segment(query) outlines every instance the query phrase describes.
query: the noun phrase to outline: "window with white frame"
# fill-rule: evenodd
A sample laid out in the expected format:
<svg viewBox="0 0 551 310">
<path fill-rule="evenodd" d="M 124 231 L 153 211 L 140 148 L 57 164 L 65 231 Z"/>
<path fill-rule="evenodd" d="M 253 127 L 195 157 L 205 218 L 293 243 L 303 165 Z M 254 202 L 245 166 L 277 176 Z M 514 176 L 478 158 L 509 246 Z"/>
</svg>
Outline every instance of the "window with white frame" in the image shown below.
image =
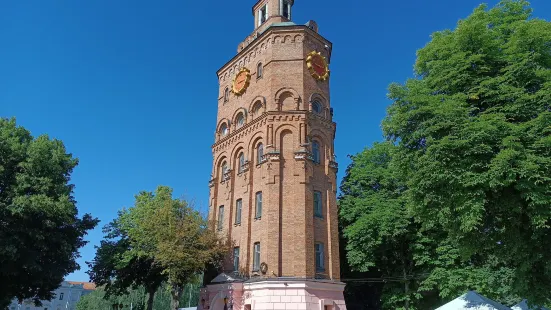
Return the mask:
<svg viewBox="0 0 551 310">
<path fill-rule="evenodd" d="M 291 5 L 289 1 L 287 0 L 283 0 L 282 3 L 282 13 L 281 15 L 286 18 L 290 20 L 291 18 Z"/>
<path fill-rule="evenodd" d="M 228 172 L 229 171 L 228 168 L 227 163 L 228 162 L 224 161 L 221 166 L 221 177 L 220 175 L 221 179 L 221 180 L 225 180 L 225 176 Z"/>
<path fill-rule="evenodd" d="M 238 172 L 239 174 L 243 173 L 245 164 L 245 160 L 244 153 L 240 153 L 239 157 L 238 158 Z"/>
<path fill-rule="evenodd" d="M 242 207 L 243 203 L 242 199 L 238 199 L 236 202 L 236 210 L 235 223 L 236 225 L 240 225 L 241 223 Z"/>
<path fill-rule="evenodd" d="M 268 9 L 267 5 L 264 5 L 263 7 L 259 9 L 258 15 L 259 17 L 258 26 L 262 25 L 268 18 Z"/>
<path fill-rule="evenodd" d="M 258 192 L 256 193 L 255 210 L 255 219 L 260 219 L 262 216 L 262 192 Z"/>
<path fill-rule="evenodd" d="M 225 123 L 223 123 L 220 128 L 220 134 L 222 137 L 226 136 L 229 132 L 229 128 L 227 124 Z"/>
<path fill-rule="evenodd" d="M 239 265 L 240 253 L 240 249 L 239 247 L 235 247 L 233 253 L 233 264 L 234 272 L 238 272 L 239 270 Z"/>
<path fill-rule="evenodd" d="M 258 242 L 254 244 L 253 257 L 253 271 L 255 271 L 255 272 L 260 270 L 260 250 L 261 252 L 260 243 Z"/>
<path fill-rule="evenodd" d="M 262 143 L 259 143 L 257 147 L 257 161 L 256 163 L 257 165 L 262 163 L 264 154 L 264 148 Z"/>
</svg>

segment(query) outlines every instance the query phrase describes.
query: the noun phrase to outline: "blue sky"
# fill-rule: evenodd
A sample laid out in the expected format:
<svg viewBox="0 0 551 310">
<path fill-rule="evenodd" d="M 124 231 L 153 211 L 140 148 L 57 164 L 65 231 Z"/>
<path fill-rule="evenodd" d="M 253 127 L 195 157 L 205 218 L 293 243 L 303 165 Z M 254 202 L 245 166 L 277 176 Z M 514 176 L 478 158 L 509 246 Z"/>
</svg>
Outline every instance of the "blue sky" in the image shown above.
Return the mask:
<svg viewBox="0 0 551 310">
<path fill-rule="evenodd" d="M 119 208 L 132 205 L 134 195 L 142 190 L 153 190 L 160 184 L 174 187 L 176 195 L 195 200 L 199 207 L 206 209 L 211 162 L 210 146 L 213 142 L 218 94 L 216 70 L 236 54 L 237 45 L 253 30 L 252 6 L 257 0 L 221 1 L 158 0 L 28 1 L 0 0 L 0 117 L 17 117 L 19 125 L 26 127 L 35 135 L 45 134 L 63 140 L 68 150 L 81 160 L 71 179 L 76 186 L 75 194 L 80 213 L 91 213 L 103 221 L 87 238 L 91 243 L 82 250 L 81 270 L 68 276 L 68 280 L 87 281 L 85 262 L 94 258 L 94 246 L 102 239 L 101 227 L 115 217 Z M 482 0 L 362 1 L 296 0 L 292 17 L 295 22 L 304 23 L 311 19 L 318 22 L 321 34 L 334 43 L 331 67 L 332 105 L 338 125 L 336 151 L 341 167 L 340 178 L 349 162 L 347 155 L 357 153 L 373 142 L 382 139 L 380 124 L 389 103 L 386 97 L 388 84 L 412 77 L 416 51 L 428 42 L 432 32 L 454 27 L 458 20 L 467 16 Z M 551 0 L 531 0 L 536 16 L 551 20 Z"/>
</svg>

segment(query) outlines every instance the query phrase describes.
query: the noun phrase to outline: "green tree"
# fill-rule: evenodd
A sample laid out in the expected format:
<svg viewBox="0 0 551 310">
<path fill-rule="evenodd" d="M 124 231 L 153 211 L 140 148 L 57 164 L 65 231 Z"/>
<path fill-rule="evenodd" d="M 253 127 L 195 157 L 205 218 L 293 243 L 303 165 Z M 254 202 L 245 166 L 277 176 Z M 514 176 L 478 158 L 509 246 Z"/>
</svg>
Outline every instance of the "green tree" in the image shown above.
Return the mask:
<svg viewBox="0 0 551 310">
<path fill-rule="evenodd" d="M 383 307 L 387 309 L 427 309 L 439 305 L 430 303 L 430 292 L 425 294 L 425 298 L 421 295 L 420 286 L 430 266 L 415 263 L 415 253 L 423 236 L 419 233 L 419 225 L 414 222 L 413 218 L 406 209 L 405 183 L 398 172 L 392 165 L 392 154 L 395 147 L 390 143 L 377 143 L 371 148 L 354 156 L 341 185 L 341 196 L 339 202 L 341 223 L 346 243 L 346 254 L 351 267 L 358 272 L 371 272 L 374 276 L 371 281 L 384 283 L 382 295 Z"/>
<path fill-rule="evenodd" d="M 126 252 L 127 258 L 137 257 L 151 259 L 162 268 L 171 292 L 171 309 L 177 310 L 186 283 L 195 282 L 209 264 L 219 264 L 227 252 L 227 248 L 215 232 L 208 228 L 207 221 L 186 200 L 172 199 L 172 188 L 161 186 L 154 192 L 142 192 L 136 196 L 135 204 L 121 219 L 121 229 L 127 233 L 131 244 L 131 251 Z"/>
<path fill-rule="evenodd" d="M 484 259 L 493 258 L 513 271 L 512 289 L 517 294 L 540 304 L 550 301 L 551 281 L 551 201 L 551 23 L 532 17 L 528 1 L 503 0 L 491 10 L 481 5 L 467 18 L 459 22 L 456 29 L 434 33 L 431 42 L 419 51 L 415 67 L 416 77 L 402 85 L 394 84 L 390 86 L 390 98 L 394 101 L 383 124 L 385 135 L 398 146 L 395 156 L 400 173 L 407 182 L 408 207 L 425 230 L 439 225 L 449 234 L 459 250 L 457 254 L 464 261 L 481 252 Z"/>
<path fill-rule="evenodd" d="M 365 278 L 355 281 L 366 282 L 361 287 L 365 289 L 369 288 L 368 284 L 383 283 L 381 298 L 384 309 L 433 309 L 441 305 L 446 300 L 453 299 L 467 290 L 476 290 L 483 294 L 512 305 L 519 299 L 511 293 L 512 271 L 500 264 L 489 256 L 481 254 L 472 255 L 467 262 L 461 259 L 455 243 L 443 228 L 436 226 L 424 231 L 408 210 L 409 196 L 405 195 L 407 188 L 403 179 L 393 160 L 397 147 L 390 143 L 376 143 L 373 147 L 354 156 L 341 185 L 342 194 L 339 201 L 341 223 L 346 244 L 346 254 L 352 270 L 369 274 Z"/>
<path fill-rule="evenodd" d="M 131 251 L 131 244 L 127 234 L 119 228 L 119 218 L 125 214 L 120 212 L 119 217 L 104 228 L 105 238 L 101 242 L 100 246 L 96 248 L 96 255 L 93 261 L 88 264 L 91 269 L 87 272 L 91 280 L 99 286 L 104 287 L 105 297 L 124 295 L 131 288 L 143 287 L 148 295 L 148 299 L 146 305 L 146 310 L 152 310 L 154 301 L 155 294 L 161 285 L 166 279 L 162 269 L 152 258 L 128 255 L 127 252 Z"/>
<path fill-rule="evenodd" d="M 16 125 L 15 119 L 0 119 L 0 309 L 5 307 L 14 299 L 50 300 L 55 289 L 59 287 L 65 276 L 79 268 L 75 258 L 79 258 L 78 249 L 85 245 L 84 237 L 88 231 L 96 226 L 99 221 L 86 214 L 79 219 L 73 192 L 74 185 L 70 184 L 71 173 L 78 163 L 66 150 L 62 142 L 43 135 L 35 138 L 25 129 Z"/>
</svg>

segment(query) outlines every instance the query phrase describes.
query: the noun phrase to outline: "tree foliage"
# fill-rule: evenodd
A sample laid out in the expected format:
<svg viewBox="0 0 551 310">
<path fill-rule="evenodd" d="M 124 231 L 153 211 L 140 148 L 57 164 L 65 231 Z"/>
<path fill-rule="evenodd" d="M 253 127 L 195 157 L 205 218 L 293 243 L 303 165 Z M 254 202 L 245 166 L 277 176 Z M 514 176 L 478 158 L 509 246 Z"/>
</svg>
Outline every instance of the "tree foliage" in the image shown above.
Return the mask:
<svg viewBox="0 0 551 310">
<path fill-rule="evenodd" d="M 207 221 L 185 200 L 172 198 L 172 189 L 160 185 L 155 192 L 142 192 L 137 195 L 134 206 L 126 211 L 121 218 L 121 229 L 128 235 L 131 246 L 129 251 L 124 252 L 127 260 L 135 257 L 150 259 L 160 266 L 171 289 L 172 299 L 171 309 L 178 309 L 180 298 L 186 283 L 193 282 L 199 277 L 209 264 L 219 264 L 228 250 L 216 233 L 208 228 Z"/>
<path fill-rule="evenodd" d="M 453 29 L 435 33 L 430 43 L 419 51 L 415 67 L 416 78 L 408 80 L 404 85 L 394 84 L 390 86 L 390 97 L 393 101 L 383 125 L 385 136 L 397 146 L 392 158 L 397 172 L 405 182 L 407 208 L 424 233 L 435 230 L 443 232 L 443 240 L 436 242 L 436 252 L 432 254 L 442 272 L 440 277 L 432 277 L 432 284 L 447 293 L 444 282 L 452 286 L 453 279 L 469 279 L 476 282 L 475 276 L 486 277 L 497 274 L 508 279 L 513 293 L 540 304 L 549 303 L 551 287 L 551 171 L 551 23 L 533 17 L 528 1 L 503 0 L 491 10 L 482 5 Z M 467 268 L 475 268 L 482 273 L 487 267 L 493 271 L 488 274 L 477 274 Z M 349 253 L 351 259 L 362 259 L 362 254 Z M 463 265 L 466 269 L 453 269 L 449 265 Z"/>
<path fill-rule="evenodd" d="M 352 284 L 358 285 L 355 280 L 369 284 L 382 283 L 383 289 L 381 295 L 383 309 L 434 309 L 450 299 L 457 297 L 467 290 L 475 290 L 485 295 L 508 304 L 513 304 L 520 299 L 511 292 L 512 271 L 498 262 L 490 255 L 483 253 L 472 254 L 467 261 L 461 257 L 455 241 L 442 227 L 436 226 L 424 231 L 408 209 L 410 203 L 406 183 L 393 159 L 398 148 L 389 142 L 377 144 L 354 156 L 341 186 L 342 195 L 339 202 L 341 223 L 346 244 L 346 255 L 352 269 L 358 272 L 369 273 L 368 279 L 352 280 Z"/>
<path fill-rule="evenodd" d="M 390 143 L 377 143 L 372 148 L 351 157 L 353 162 L 349 167 L 341 186 L 342 195 L 339 202 L 341 223 L 346 244 L 347 259 L 352 269 L 361 272 L 370 272 L 372 276 L 366 283 L 383 283 L 382 299 L 384 309 L 423 309 L 436 308 L 439 299 L 431 288 L 423 290 L 421 286 L 431 268 L 430 264 L 418 263 L 417 258 L 427 252 L 429 248 L 434 247 L 435 241 L 421 234 L 417 224 L 406 208 L 405 183 L 392 163 L 392 157 L 395 147 Z"/>
<path fill-rule="evenodd" d="M 96 248 L 96 255 L 93 261 L 88 264 L 90 269 L 87 273 L 89 274 L 91 281 L 104 288 L 103 293 L 107 299 L 108 297 L 125 295 L 129 288 L 143 287 L 148 296 L 145 310 L 153 310 L 154 296 L 157 291 L 166 278 L 160 265 L 151 258 L 128 254 L 131 250 L 131 243 L 126 233 L 120 229 L 120 217 L 124 216 L 124 212 L 120 212 L 119 217 L 104 228 L 105 238 L 101 242 L 100 246 Z"/>
<path fill-rule="evenodd" d="M 148 295 L 147 290 L 140 286 L 135 288 L 129 289 L 123 293 L 117 295 L 107 294 L 104 287 L 100 287 L 95 291 L 82 297 L 77 304 L 76 310 L 100 310 L 113 309 L 113 304 L 123 305 L 123 309 L 128 310 L 132 307 L 133 310 L 145 310 L 147 307 L 145 301 Z M 169 309 L 171 302 L 171 298 L 170 293 L 166 285 L 161 285 L 154 295 L 154 297 L 152 309 Z M 187 306 L 197 306 L 199 299 L 199 283 L 191 283 L 185 286 L 184 294 L 182 294 L 181 303 Z"/>
<path fill-rule="evenodd" d="M 65 276 L 79 268 L 77 263 L 78 249 L 85 245 L 84 237 L 88 231 L 96 226 L 99 221 L 86 214 L 79 219 L 73 192 L 74 185 L 70 184 L 71 173 L 79 161 L 68 153 L 60 140 L 51 139 L 45 135 L 34 138 L 26 129 L 17 126 L 14 119 L 9 120 L 0 118 L 0 308 L 7 305 L 14 298 L 21 299 L 48 300 L 52 298 L 52 291 L 59 287 Z"/>
</svg>

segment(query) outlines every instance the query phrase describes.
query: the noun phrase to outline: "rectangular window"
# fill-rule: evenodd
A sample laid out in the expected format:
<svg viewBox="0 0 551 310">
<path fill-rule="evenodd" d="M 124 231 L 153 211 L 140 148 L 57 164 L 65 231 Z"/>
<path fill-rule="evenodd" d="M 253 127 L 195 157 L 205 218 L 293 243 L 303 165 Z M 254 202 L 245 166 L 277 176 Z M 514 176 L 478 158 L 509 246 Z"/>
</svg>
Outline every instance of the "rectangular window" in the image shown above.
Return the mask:
<svg viewBox="0 0 551 310">
<path fill-rule="evenodd" d="M 223 229 L 224 213 L 224 206 L 220 206 L 219 208 L 218 217 L 218 230 L 222 230 Z"/>
<path fill-rule="evenodd" d="M 254 248 L 253 255 L 254 253 L 253 260 L 253 271 L 259 271 L 260 269 L 260 242 L 259 244 L 258 242 L 254 244 Z"/>
<path fill-rule="evenodd" d="M 316 243 L 315 246 L 316 270 L 319 271 L 323 271 L 325 270 L 324 263 L 324 245 L 321 243 Z"/>
<path fill-rule="evenodd" d="M 267 14 L 268 12 L 267 5 L 264 5 L 259 11 L 259 26 L 263 24 L 267 19 Z"/>
<path fill-rule="evenodd" d="M 240 253 L 240 249 L 239 247 L 235 247 L 233 253 L 234 257 L 233 258 L 233 262 L 234 272 L 238 272 L 239 270 L 239 263 Z"/>
<path fill-rule="evenodd" d="M 242 205 L 242 199 L 238 199 L 236 202 L 236 211 L 235 224 L 239 225 L 240 224 L 241 224 Z"/>
<path fill-rule="evenodd" d="M 323 206 L 322 201 L 322 196 L 321 192 L 317 191 L 315 191 L 314 194 L 314 213 L 315 217 L 318 217 L 323 218 L 322 207 Z"/>
<path fill-rule="evenodd" d="M 290 19 L 290 13 L 289 15 L 290 9 L 289 11 L 290 5 L 287 1 L 283 1 L 283 14 L 282 14 L 284 18 Z"/>
<path fill-rule="evenodd" d="M 63 300 L 64 296 L 64 293 L 60 293 L 60 297 L 59 300 Z"/>
<path fill-rule="evenodd" d="M 256 194 L 255 213 L 255 219 L 260 219 L 262 216 L 262 192 L 257 192 Z"/>
</svg>

